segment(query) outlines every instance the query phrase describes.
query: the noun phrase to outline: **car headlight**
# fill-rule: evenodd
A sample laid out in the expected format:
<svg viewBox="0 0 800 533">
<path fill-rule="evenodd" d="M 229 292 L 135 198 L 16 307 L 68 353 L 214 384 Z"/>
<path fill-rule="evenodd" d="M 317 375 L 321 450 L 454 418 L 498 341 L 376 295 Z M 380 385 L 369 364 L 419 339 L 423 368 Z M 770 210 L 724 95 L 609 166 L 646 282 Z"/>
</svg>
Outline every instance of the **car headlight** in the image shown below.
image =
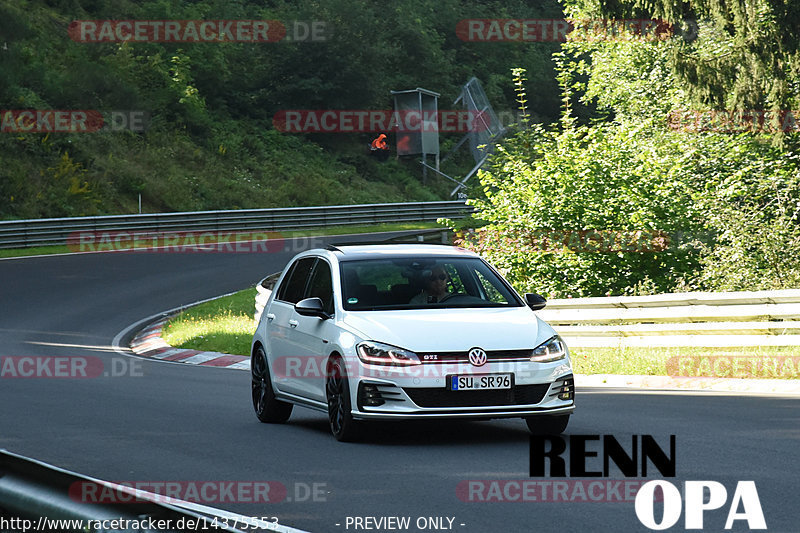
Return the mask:
<svg viewBox="0 0 800 533">
<path fill-rule="evenodd" d="M 559 360 L 565 358 L 567 351 L 566 345 L 562 339 L 557 335 L 556 335 L 534 349 L 529 361 L 538 362 L 550 362 Z"/>
<path fill-rule="evenodd" d="M 359 359 L 365 363 L 382 365 L 403 366 L 417 365 L 421 364 L 419 357 L 413 352 L 394 346 L 377 342 L 369 341 L 358 343 L 356 349 Z"/>
</svg>

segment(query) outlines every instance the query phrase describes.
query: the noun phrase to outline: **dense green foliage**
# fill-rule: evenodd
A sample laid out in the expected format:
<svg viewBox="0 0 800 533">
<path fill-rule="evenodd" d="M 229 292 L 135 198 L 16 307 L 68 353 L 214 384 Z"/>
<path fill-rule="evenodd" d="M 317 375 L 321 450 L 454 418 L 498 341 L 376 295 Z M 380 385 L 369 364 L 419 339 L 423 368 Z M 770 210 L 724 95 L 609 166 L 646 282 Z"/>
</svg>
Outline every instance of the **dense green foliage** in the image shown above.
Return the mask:
<svg viewBox="0 0 800 533">
<path fill-rule="evenodd" d="M 186 2 L 159 0 L 140 2 L 108 0 L 17 0 L 0 3 L 0 109 L 58 109 L 145 110 L 152 117 L 147 132 L 53 133 L 0 134 L 0 218 L 135 212 L 138 193 L 142 194 L 145 211 L 209 209 L 446 199 L 449 185 L 439 177 L 422 186 L 417 161 L 395 161 L 380 164 L 367 156 L 365 147 L 374 134 L 282 134 L 273 129 L 272 119 L 277 111 L 291 109 L 391 109 L 390 91 L 423 87 L 442 93 L 441 107 L 447 109 L 471 75 L 479 77 L 497 110 L 513 110 L 513 90 L 505 81 L 511 66 L 526 66 L 538 87 L 533 107 L 538 119 L 548 122 L 558 118 L 558 94 L 551 57 L 557 43 L 536 44 L 463 42 L 454 31 L 460 19 L 482 17 L 559 17 L 561 12 L 556 0 L 548 0 L 533 8 L 522 0 L 499 1 L 409 0 L 385 4 L 356 0 L 329 0 L 307 3 L 205 0 Z M 71 20 L 262 19 L 283 21 L 290 29 L 293 21 L 323 21 L 330 31 L 322 42 L 232 43 L 83 43 L 70 40 L 67 30 Z M 472 167 L 467 157 L 453 162 L 453 173 Z M 443 136 L 443 150 L 454 144 L 461 135 Z"/>
<path fill-rule="evenodd" d="M 608 39 L 574 40 L 564 44 L 464 42 L 455 31 L 460 20 L 480 18 L 558 18 L 562 8 L 553 0 L 531 6 L 522 0 L 496 1 L 412 0 L 380 5 L 362 0 L 329 0 L 308 3 L 205 0 L 192 1 L 25 0 L 0 5 L 0 109 L 58 109 L 147 110 L 151 119 L 146 132 L 102 132 L 91 134 L 0 133 L 0 218 L 133 212 L 140 192 L 147 211 L 259 207 L 447 198 L 449 183 L 437 177 L 423 185 L 414 159 L 377 162 L 364 152 L 372 134 L 287 134 L 274 130 L 272 119 L 278 111 L 294 109 L 390 109 L 389 90 L 423 87 L 441 92 L 440 108 L 446 109 L 470 76 L 480 78 L 495 109 L 503 111 L 522 105 L 525 114 L 516 132 L 507 137 L 470 192 L 480 213 L 466 224 L 484 226 L 467 241 L 506 269 L 520 288 L 555 295 L 596 295 L 696 289 L 726 290 L 795 287 L 800 280 L 800 145 L 797 132 L 697 132 L 670 121 L 674 110 L 785 110 L 800 107 L 800 12 L 796 3 L 773 0 L 690 0 L 677 3 L 661 0 L 562 0 L 564 12 L 575 19 L 660 17 L 685 29 L 667 40 Z M 274 19 L 284 21 L 325 21 L 325 41 L 247 44 L 77 43 L 67 36 L 69 22 L 83 19 Z M 460 174 L 473 164 L 466 154 L 449 162 L 451 173 Z M 443 151 L 456 144 L 460 134 L 442 135 Z"/>
<path fill-rule="evenodd" d="M 608 294 L 649 293 L 696 289 L 734 290 L 795 287 L 800 281 L 800 233 L 797 216 L 800 205 L 800 158 L 753 139 L 718 134 L 701 136 L 662 130 L 645 125 L 606 124 L 594 126 L 576 126 L 557 133 L 535 127 L 520 133 L 497 154 L 490 169 L 480 176 L 486 197 L 473 201 L 480 211 L 479 219 L 487 225 L 466 241 L 506 270 L 518 288 L 554 296 L 596 296 Z M 599 231 L 598 243 L 586 242 L 586 229 Z"/>
<path fill-rule="evenodd" d="M 669 40 L 666 58 L 671 72 L 685 95 L 682 103 L 718 109 L 761 110 L 797 110 L 800 104 L 800 3 L 786 0 L 685 0 L 678 2 L 671 0 L 617 0 L 609 2 L 598 0 L 563 0 L 567 16 L 618 18 L 652 17 L 664 20 L 683 28 L 683 38 Z"/>
<path fill-rule="evenodd" d="M 668 127 L 668 115 L 672 109 L 704 109 L 718 101 L 697 99 L 709 79 L 686 81 L 684 67 L 675 63 L 675 52 L 687 45 L 679 35 L 663 42 L 601 40 L 567 43 L 558 57 L 565 107 L 560 126 L 549 129 L 523 122 L 519 131 L 496 154 L 490 167 L 480 174 L 480 190 L 474 191 L 479 214 L 459 227 L 483 225 L 476 234 L 465 236 L 464 244 L 478 249 L 505 269 L 519 289 L 555 296 L 592 296 L 691 290 L 741 290 L 797 287 L 800 282 L 800 150 L 797 133 L 759 133 L 701 132 Z M 725 95 L 722 110 L 740 104 L 739 86 L 721 73 L 712 90 Z M 583 11 L 587 3 L 569 1 L 567 11 L 578 18 L 619 13 L 623 4 Z M 588 231 L 602 239 L 615 234 L 624 243 L 644 234 L 639 246 L 604 246 L 581 241 Z M 575 118 L 571 112 L 576 102 L 596 104 L 599 120 L 586 123 Z M 766 110 L 773 100 L 752 88 L 750 104 Z M 699 38 L 693 43 L 699 53 L 710 53 L 714 44 Z M 713 52 L 724 55 L 737 53 L 730 43 Z M 784 96 L 782 102 L 796 102 L 795 96 Z M 783 74 L 773 73 L 777 84 Z M 756 0 L 749 7 L 762 5 Z"/>
</svg>

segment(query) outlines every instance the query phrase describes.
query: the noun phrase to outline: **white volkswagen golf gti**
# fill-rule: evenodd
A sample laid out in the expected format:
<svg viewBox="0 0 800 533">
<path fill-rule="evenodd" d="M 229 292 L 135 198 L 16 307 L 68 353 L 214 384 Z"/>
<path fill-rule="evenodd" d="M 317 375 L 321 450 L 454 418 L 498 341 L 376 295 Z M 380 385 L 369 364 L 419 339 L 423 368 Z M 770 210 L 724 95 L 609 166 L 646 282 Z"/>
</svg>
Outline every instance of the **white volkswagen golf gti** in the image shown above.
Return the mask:
<svg viewBox="0 0 800 533">
<path fill-rule="evenodd" d="M 563 433 L 574 408 L 574 383 L 568 348 L 552 328 L 533 312 L 545 306 L 545 300 L 537 294 L 526 294 L 524 300 L 482 257 L 463 249 L 442 245 L 393 244 L 389 245 L 352 245 L 310 250 L 297 255 L 282 273 L 265 307 L 252 342 L 252 398 L 257 417 L 263 422 L 279 423 L 287 421 L 295 404 L 327 412 L 332 433 L 340 441 L 354 440 L 363 421 L 378 419 L 461 418 L 483 419 L 521 417 L 534 433 Z"/>
</svg>

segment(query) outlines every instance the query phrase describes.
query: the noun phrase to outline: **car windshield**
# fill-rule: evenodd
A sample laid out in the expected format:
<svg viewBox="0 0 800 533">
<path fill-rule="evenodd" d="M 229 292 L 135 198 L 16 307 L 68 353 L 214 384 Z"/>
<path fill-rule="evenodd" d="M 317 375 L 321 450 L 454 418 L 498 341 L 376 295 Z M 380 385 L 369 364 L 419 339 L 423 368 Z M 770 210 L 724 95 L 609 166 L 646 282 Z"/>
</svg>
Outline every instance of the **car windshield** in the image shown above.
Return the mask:
<svg viewBox="0 0 800 533">
<path fill-rule="evenodd" d="M 406 258 L 358 260 L 342 262 L 340 266 L 342 281 L 342 301 L 345 310 L 353 311 L 364 310 L 391 310 L 395 309 L 473 307 L 518 307 L 522 304 L 505 282 L 480 258 L 458 258 L 404 257 Z"/>
</svg>

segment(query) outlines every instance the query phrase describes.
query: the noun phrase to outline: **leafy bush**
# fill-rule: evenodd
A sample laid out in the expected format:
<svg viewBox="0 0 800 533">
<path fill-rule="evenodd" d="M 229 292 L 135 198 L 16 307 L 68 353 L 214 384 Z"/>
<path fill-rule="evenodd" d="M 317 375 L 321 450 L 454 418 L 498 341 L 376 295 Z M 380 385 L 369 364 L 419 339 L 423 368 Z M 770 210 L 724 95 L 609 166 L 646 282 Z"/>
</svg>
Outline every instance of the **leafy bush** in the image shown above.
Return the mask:
<svg viewBox="0 0 800 533">
<path fill-rule="evenodd" d="M 698 266 L 698 254 L 695 248 L 682 245 L 678 240 L 702 231 L 689 184 L 681 181 L 674 165 L 665 162 L 678 163 L 683 153 L 679 140 L 662 135 L 655 138 L 641 129 L 605 125 L 589 127 L 579 126 L 560 132 L 549 132 L 537 126 L 521 132 L 498 151 L 489 169 L 479 175 L 485 197 L 470 202 L 478 208 L 478 219 L 490 223 L 480 229 L 478 238 L 467 238 L 465 244 L 474 246 L 509 273 L 511 280 L 524 291 L 542 292 L 549 296 L 584 296 L 629 293 L 646 281 L 651 291 L 667 291 Z"/>
<path fill-rule="evenodd" d="M 800 169 L 798 152 L 775 147 L 766 139 L 750 135 L 702 134 L 666 129 L 663 122 L 623 112 L 623 119 L 582 126 L 566 113 L 560 128 L 550 130 L 526 123 L 496 151 L 489 168 L 479 174 L 482 195 L 470 201 L 478 210 L 473 220 L 450 226 L 461 231 L 462 245 L 478 250 L 503 269 L 518 289 L 558 297 L 651 293 L 693 289 L 734 290 L 796 287 L 800 277 Z M 471 234 L 463 229 L 471 226 L 479 228 Z"/>
</svg>

